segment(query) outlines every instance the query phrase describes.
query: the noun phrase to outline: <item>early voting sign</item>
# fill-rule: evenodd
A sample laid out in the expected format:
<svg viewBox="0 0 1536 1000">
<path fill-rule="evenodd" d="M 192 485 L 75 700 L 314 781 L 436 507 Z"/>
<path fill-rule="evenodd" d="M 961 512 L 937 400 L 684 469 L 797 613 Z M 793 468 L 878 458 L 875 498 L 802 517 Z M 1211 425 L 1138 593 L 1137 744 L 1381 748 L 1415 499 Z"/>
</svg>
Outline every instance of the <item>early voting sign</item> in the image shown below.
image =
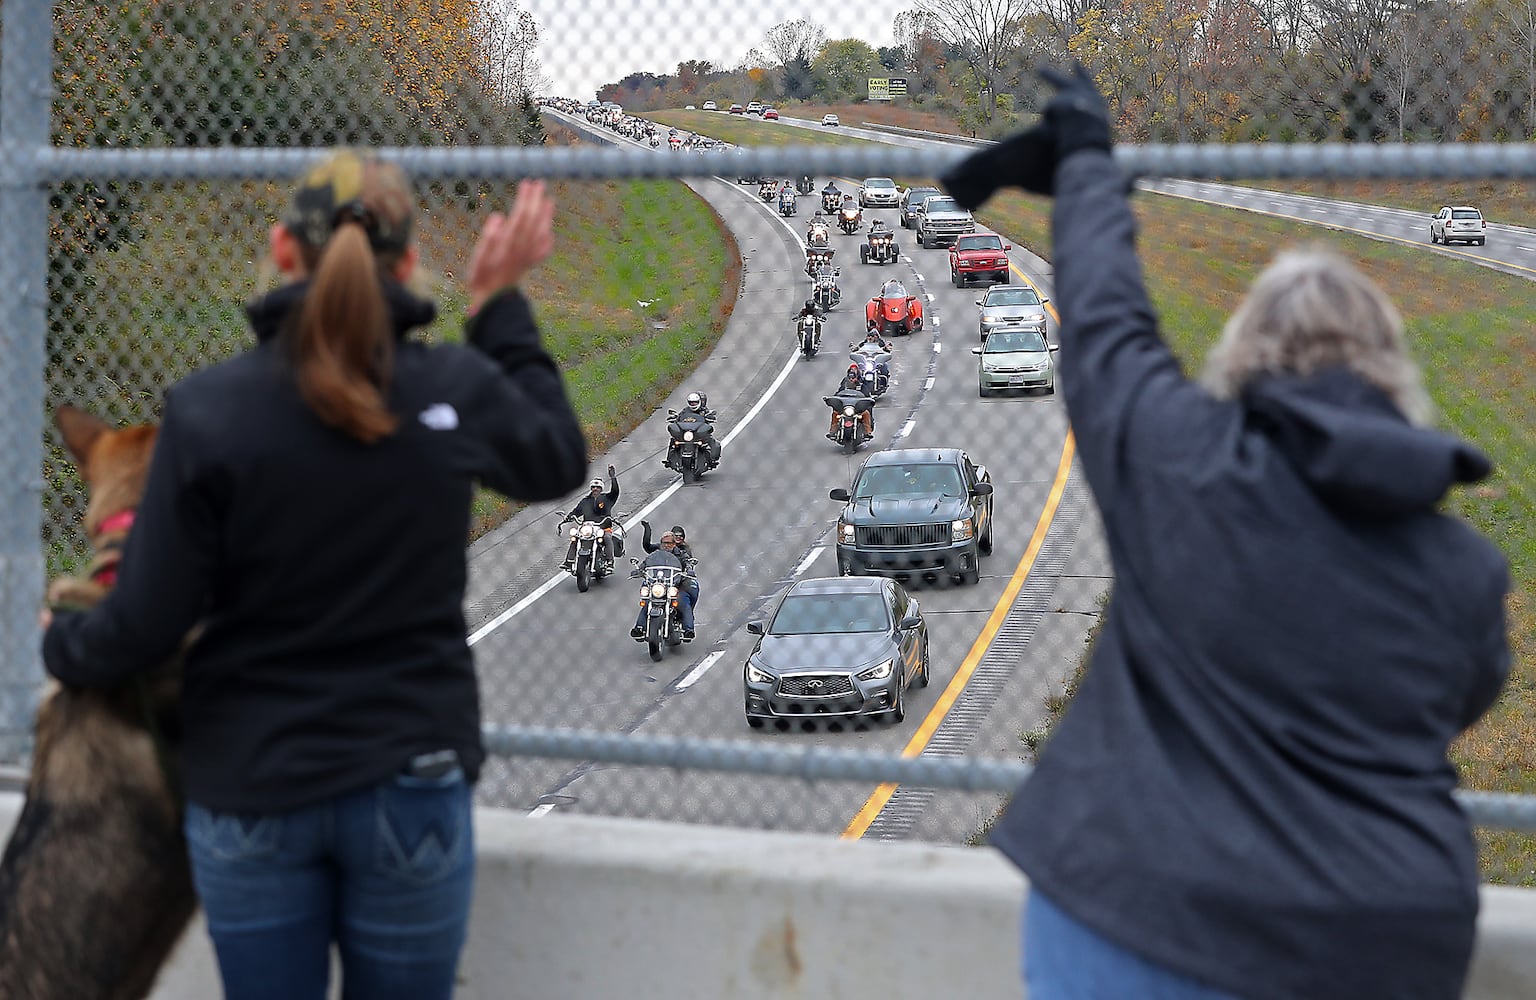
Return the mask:
<svg viewBox="0 0 1536 1000">
<path fill-rule="evenodd" d="M 868 78 L 868 101 L 889 101 L 891 97 L 889 78 Z"/>
</svg>

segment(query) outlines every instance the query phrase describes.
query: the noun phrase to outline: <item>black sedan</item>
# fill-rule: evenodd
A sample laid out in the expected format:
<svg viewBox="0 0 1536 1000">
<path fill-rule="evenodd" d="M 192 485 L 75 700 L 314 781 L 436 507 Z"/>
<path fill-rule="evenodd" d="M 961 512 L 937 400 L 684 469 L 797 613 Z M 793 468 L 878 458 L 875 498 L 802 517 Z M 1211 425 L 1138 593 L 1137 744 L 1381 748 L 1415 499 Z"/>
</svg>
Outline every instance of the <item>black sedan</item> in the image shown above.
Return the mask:
<svg viewBox="0 0 1536 1000">
<path fill-rule="evenodd" d="M 748 632 L 761 636 L 744 664 L 745 713 L 749 725 L 757 729 L 767 721 L 800 722 L 878 715 L 897 723 L 905 717 L 905 692 L 909 686 L 927 687 L 930 677 L 928 634 L 918 604 L 898 582 L 887 578 L 843 578 L 801 580 L 789 588 L 769 621 L 748 622 Z"/>
</svg>

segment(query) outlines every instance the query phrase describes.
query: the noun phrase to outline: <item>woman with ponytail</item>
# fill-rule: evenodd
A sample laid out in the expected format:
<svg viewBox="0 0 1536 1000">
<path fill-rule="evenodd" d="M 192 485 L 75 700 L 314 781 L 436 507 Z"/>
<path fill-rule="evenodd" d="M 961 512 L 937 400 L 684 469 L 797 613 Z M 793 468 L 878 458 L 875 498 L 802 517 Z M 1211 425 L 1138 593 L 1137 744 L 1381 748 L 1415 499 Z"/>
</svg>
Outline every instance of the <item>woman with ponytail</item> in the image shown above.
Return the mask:
<svg viewBox="0 0 1536 1000">
<path fill-rule="evenodd" d="M 474 867 L 470 792 L 483 763 L 478 695 L 462 611 L 466 578 L 465 531 L 477 483 L 524 501 L 562 498 L 587 480 L 587 447 L 556 366 L 544 348 L 519 282 L 551 252 L 553 207 L 540 181 L 523 181 L 510 213 L 488 216 L 469 266 L 470 313 L 464 345 L 427 346 L 406 336 L 435 318 L 435 306 L 404 287 L 418 261 L 411 228 L 416 197 L 399 169 L 361 150 L 330 154 L 301 180 L 289 210 L 271 230 L 272 259 L 288 281 L 246 307 L 257 342 L 253 350 L 195 373 L 169 389 L 146 488 L 112 594 L 91 611 L 57 615 L 44 638 L 49 673 L 73 687 L 117 685 L 173 656 L 195 625 L 198 634 L 185 653 L 179 763 L 186 803 L 185 828 L 196 883 L 229 999 L 326 996 L 332 944 L 339 952 L 347 997 L 448 998 L 466 931 Z"/>
</svg>

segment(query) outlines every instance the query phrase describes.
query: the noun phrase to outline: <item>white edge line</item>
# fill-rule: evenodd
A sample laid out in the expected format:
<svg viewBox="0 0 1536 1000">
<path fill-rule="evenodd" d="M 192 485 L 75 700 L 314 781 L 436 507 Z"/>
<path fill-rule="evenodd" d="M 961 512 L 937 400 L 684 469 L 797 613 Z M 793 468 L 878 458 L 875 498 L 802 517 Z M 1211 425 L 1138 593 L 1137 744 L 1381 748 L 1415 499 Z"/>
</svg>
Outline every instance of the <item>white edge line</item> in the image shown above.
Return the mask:
<svg viewBox="0 0 1536 1000">
<path fill-rule="evenodd" d="M 813 548 L 808 554 L 797 566 L 792 575 L 797 577 L 807 569 L 820 555 L 826 551 L 827 546 L 823 545 Z"/>
<path fill-rule="evenodd" d="M 686 690 L 703 677 L 713 665 L 723 657 L 725 651 L 721 650 L 709 654 L 691 671 L 676 684 L 675 689 L 679 691 Z"/>
<path fill-rule="evenodd" d="M 561 583 L 570 574 L 560 571 L 515 604 L 478 628 L 467 639 L 471 647 L 526 609 Z M 797 366 L 798 354 L 792 354 L 782 370 L 764 393 L 736 426 L 721 439 L 722 447 L 729 444 L 759 413 Z M 681 485 L 680 480 L 673 483 L 633 515 L 624 525 L 626 531 L 633 530 L 640 520 L 677 492 Z M 777 220 L 794 236 L 796 231 L 783 219 L 774 213 L 771 217 Z M 745 192 L 721 178 L 722 182 L 746 196 Z"/>
<path fill-rule="evenodd" d="M 911 433 L 915 425 L 915 417 L 907 421 L 900 430 L 897 435 L 899 437 L 906 437 Z"/>
</svg>

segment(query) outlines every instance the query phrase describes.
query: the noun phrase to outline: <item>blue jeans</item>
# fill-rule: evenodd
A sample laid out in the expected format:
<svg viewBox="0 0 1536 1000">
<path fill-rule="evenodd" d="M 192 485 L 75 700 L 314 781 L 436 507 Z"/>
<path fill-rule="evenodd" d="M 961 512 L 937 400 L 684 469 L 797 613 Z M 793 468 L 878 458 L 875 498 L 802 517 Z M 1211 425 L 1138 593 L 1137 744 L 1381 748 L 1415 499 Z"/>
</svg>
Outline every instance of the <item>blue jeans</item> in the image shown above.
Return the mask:
<svg viewBox="0 0 1536 1000">
<path fill-rule="evenodd" d="M 226 1000 L 325 1000 L 333 940 L 339 949 L 345 1000 L 449 1000 L 467 930 L 475 862 L 469 785 L 457 767 L 445 777 L 425 778 L 397 775 L 378 784 L 287 813 L 216 813 L 189 802 L 185 822 L 194 878 L 219 964 Z"/>
<path fill-rule="evenodd" d="M 1215 989 L 1147 960 L 1106 939 L 1065 912 L 1032 886 L 1025 904 L 1023 932 L 1023 976 L 1029 1000 L 1213 1000 L 1239 1000 L 1234 995 Z"/>
</svg>

